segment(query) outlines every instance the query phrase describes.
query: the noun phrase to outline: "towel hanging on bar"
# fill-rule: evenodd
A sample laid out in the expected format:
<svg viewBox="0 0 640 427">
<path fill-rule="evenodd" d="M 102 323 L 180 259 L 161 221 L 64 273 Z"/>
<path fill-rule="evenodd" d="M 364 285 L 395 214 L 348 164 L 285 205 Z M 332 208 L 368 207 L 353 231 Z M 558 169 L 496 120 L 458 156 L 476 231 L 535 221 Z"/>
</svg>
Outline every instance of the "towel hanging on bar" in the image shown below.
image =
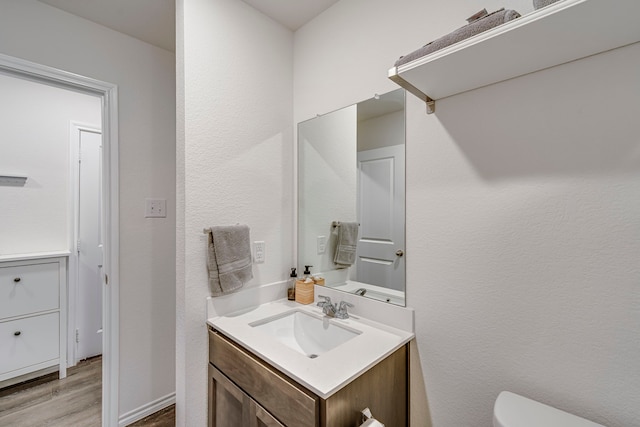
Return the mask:
<svg viewBox="0 0 640 427">
<path fill-rule="evenodd" d="M 337 239 L 334 257 L 334 263 L 340 268 L 346 268 L 354 264 L 356 259 L 356 251 L 358 238 L 359 224 L 356 222 L 339 222 L 334 221 L 333 223 L 335 228 L 333 232 L 337 234 Z"/>
<path fill-rule="evenodd" d="M 236 225 L 232 226 L 216 226 L 203 230 L 208 233 L 207 265 L 210 288 L 213 296 L 218 296 L 233 292 L 240 288 L 253 277 L 250 243 L 250 231 L 248 225 Z"/>
</svg>

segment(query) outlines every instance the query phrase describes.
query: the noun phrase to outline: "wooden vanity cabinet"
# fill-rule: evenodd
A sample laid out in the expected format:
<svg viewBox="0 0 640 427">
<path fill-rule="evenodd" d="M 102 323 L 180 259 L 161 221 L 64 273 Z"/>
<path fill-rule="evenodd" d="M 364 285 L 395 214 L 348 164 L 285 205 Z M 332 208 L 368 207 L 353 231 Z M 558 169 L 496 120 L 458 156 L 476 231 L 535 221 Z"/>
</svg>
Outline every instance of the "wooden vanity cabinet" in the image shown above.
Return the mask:
<svg viewBox="0 0 640 427">
<path fill-rule="evenodd" d="M 400 427 L 408 425 L 408 412 L 407 349 L 405 345 L 326 399 L 322 399 L 250 352 L 218 332 L 209 329 L 209 427 L 351 427 L 361 425 L 361 410 L 368 406 L 376 418 L 389 427 Z"/>
<path fill-rule="evenodd" d="M 219 427 L 236 427 L 240 426 L 261 427 L 285 427 L 279 422 L 231 381 L 210 364 L 209 367 L 209 406 L 217 408 L 210 415 L 209 425 Z"/>
</svg>

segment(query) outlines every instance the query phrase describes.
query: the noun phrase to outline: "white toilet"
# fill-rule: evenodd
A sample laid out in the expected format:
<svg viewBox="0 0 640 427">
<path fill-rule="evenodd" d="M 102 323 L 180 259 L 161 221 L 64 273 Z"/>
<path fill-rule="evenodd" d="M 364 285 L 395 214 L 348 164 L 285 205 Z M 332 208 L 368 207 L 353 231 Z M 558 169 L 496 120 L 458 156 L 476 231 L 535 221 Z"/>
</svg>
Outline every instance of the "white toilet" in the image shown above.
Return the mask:
<svg viewBox="0 0 640 427">
<path fill-rule="evenodd" d="M 494 427 L 606 427 L 602 425 L 571 414 L 507 391 L 503 391 L 499 395 L 495 403 L 494 410 L 494 419 L 493 423 Z"/>
</svg>

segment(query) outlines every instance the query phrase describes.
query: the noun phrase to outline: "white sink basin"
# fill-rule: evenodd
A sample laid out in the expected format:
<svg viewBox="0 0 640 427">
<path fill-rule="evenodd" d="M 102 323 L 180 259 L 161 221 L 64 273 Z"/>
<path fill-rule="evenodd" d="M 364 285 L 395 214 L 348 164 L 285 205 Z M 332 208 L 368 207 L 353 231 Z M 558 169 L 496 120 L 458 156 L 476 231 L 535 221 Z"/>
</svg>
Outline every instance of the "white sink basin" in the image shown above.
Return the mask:
<svg viewBox="0 0 640 427">
<path fill-rule="evenodd" d="M 250 323 L 249 325 L 259 331 L 269 335 L 279 342 L 309 357 L 314 358 L 346 342 L 360 334 L 362 332 L 338 324 L 334 321 L 327 318 L 318 317 L 300 310 L 294 310 Z"/>
</svg>

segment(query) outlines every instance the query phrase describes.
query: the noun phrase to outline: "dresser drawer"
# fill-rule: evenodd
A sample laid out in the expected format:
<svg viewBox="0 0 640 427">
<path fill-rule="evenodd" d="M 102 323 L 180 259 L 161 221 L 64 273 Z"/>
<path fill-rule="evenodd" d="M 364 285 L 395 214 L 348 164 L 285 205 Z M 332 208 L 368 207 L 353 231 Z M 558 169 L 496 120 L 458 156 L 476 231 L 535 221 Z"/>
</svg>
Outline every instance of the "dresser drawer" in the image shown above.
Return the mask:
<svg viewBox="0 0 640 427">
<path fill-rule="evenodd" d="M 59 357 L 59 313 L 54 313 L 34 316 L 11 321 L 0 322 L 0 374 L 5 374 L 9 372 L 50 361 L 55 361 L 51 364 L 56 364 Z"/>
<path fill-rule="evenodd" d="M 59 308 L 59 263 L 40 263 L 28 264 L 6 267 L 0 267 L 0 319 L 34 313 Z"/>
<path fill-rule="evenodd" d="M 226 375 L 233 382 L 258 403 L 285 425 L 300 427 L 314 427 L 318 425 L 319 419 L 319 398 L 295 385 L 272 367 L 252 356 L 239 346 L 218 333 L 210 331 L 210 362 Z"/>
</svg>

